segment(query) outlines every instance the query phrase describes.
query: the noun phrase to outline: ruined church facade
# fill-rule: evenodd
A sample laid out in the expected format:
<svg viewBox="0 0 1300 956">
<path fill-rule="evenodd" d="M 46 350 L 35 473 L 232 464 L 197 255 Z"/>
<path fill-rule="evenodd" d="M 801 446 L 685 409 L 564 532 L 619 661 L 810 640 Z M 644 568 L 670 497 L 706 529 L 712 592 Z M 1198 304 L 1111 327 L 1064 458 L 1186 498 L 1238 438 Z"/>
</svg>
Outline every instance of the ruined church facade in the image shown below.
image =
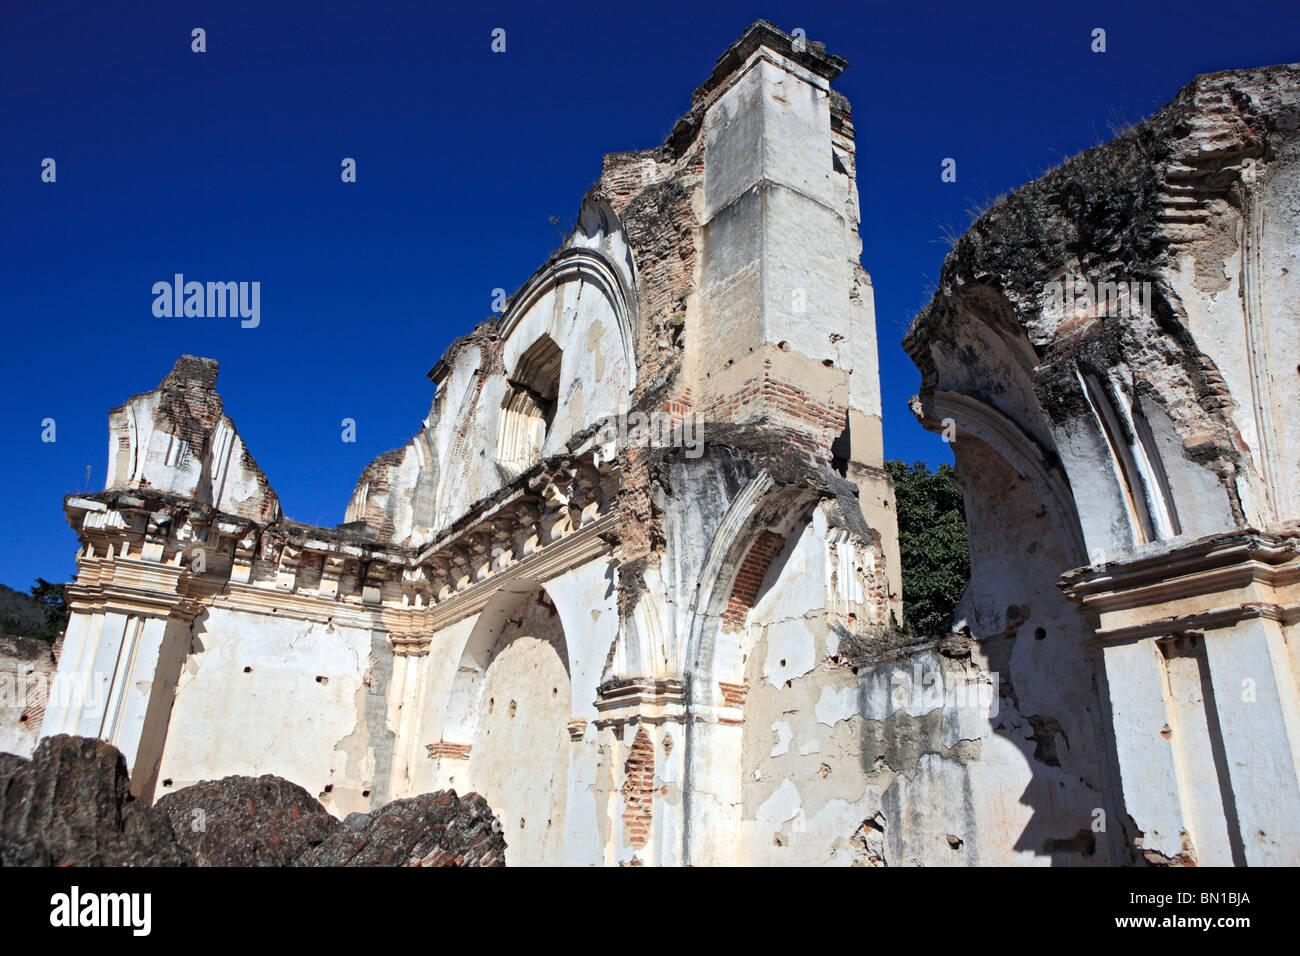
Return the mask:
<svg viewBox="0 0 1300 956">
<path fill-rule="evenodd" d="M 367 466 L 336 528 L 292 522 L 220 403 L 215 361 L 184 355 L 157 388 L 112 411 L 106 490 L 64 499 L 80 547 L 58 677 L 40 731 L 106 738 L 124 753 L 141 799 L 225 775 L 275 773 L 305 787 L 338 817 L 432 789 L 480 792 L 499 817 L 510 865 L 929 864 L 1075 865 L 1183 861 L 1293 862 L 1297 742 L 1293 505 L 1283 474 L 1296 463 L 1286 421 L 1263 414 L 1296 395 L 1282 358 L 1295 343 L 1295 191 L 1284 175 L 1294 140 L 1294 75 L 1271 74 L 1244 95 L 1175 103 L 1176 116 L 1202 106 L 1229 130 L 1195 129 L 1181 153 L 1167 123 L 1169 202 L 1149 222 L 1186 245 L 1133 238 L 1151 267 L 1123 277 L 1081 254 L 1096 237 L 1078 228 L 1126 177 L 1142 179 L 1152 149 L 1085 154 L 1079 194 L 1054 189 L 1028 211 L 1051 225 L 1027 238 L 995 208 L 949 256 L 938 293 L 905 342 L 924 376 L 915 411 L 954 442 L 972 537 L 972 578 L 951 637 L 900 642 L 901 584 L 893 488 L 883 466 L 872 280 L 861 267 L 854 125 L 848 102 L 830 86 L 847 63 L 759 21 L 725 52 L 662 147 L 608 155 L 569 238 L 493 318 L 452 343 L 430 371 L 436 394 L 419 434 Z M 1154 319 L 1107 324 L 1050 287 L 1078 264 L 1101 279 L 1151 282 Z M 1253 785 L 1236 769 L 1253 732 L 1267 732 L 1269 762 Z M 1244 661 L 1257 681 L 1254 711 L 1222 699 Z M 1244 265 L 1223 284 L 1196 238 L 1210 231 L 1213 249 Z M 1202 329 L 1240 320 L 1240 336 L 1197 350 Z M 1198 147 L 1233 138 L 1234 147 L 1197 167 Z M 1276 376 L 1261 399 L 1260 368 Z"/>
<path fill-rule="evenodd" d="M 775 752 L 771 728 L 794 696 L 810 721 L 820 692 L 856 694 L 852 672 L 834 664 L 839 635 L 882 627 L 901 610 L 894 506 L 881 461 L 881 421 L 871 282 L 860 266 L 853 127 L 847 102 L 829 87 L 846 63 L 758 24 L 726 52 L 663 147 L 608 156 L 570 237 L 493 319 L 451 344 L 430 372 L 437 393 L 419 435 L 367 467 L 336 529 L 291 522 L 216 395 L 216 362 L 185 356 L 156 388 L 113 411 L 106 491 L 67 498 L 66 511 L 82 542 L 60 667 L 89 685 L 84 696 L 48 705 L 41 732 L 102 736 L 124 751 L 138 796 L 148 798 L 224 774 L 278 773 L 306 787 L 338 816 L 438 788 L 480 792 L 500 816 L 511 864 L 763 862 L 772 850 L 806 863 L 852 854 L 853 833 L 874 808 L 849 804 L 776 846 L 772 834 L 793 822 L 780 785 L 829 760 L 857 774 L 848 734 L 815 753 Z"/>
</svg>

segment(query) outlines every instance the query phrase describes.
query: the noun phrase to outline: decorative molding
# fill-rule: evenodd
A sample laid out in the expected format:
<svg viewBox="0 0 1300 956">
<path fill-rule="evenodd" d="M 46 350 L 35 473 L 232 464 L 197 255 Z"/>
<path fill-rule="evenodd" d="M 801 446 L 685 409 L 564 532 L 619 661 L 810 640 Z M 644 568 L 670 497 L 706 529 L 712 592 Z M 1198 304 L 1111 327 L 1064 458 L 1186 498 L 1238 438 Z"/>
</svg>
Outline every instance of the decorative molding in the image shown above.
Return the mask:
<svg viewBox="0 0 1300 956">
<path fill-rule="evenodd" d="M 684 681 L 673 678 L 655 678 L 641 677 L 606 682 L 599 689 L 595 706 L 600 716 L 594 723 L 598 730 L 629 724 L 676 722 L 683 720 L 686 712 L 686 694 Z"/>
<path fill-rule="evenodd" d="M 207 606 L 386 631 L 398 653 L 426 653 L 434 632 L 482 609 L 498 588 L 522 576 L 545 581 L 609 551 L 617 528 L 612 502 L 620 477 L 611 463 L 595 466 L 593 449 L 551 459 L 526 472 L 509 492 L 463 519 L 440 540 L 418 551 L 367 540 L 349 533 L 284 522 L 263 528 L 250 520 L 227 515 L 175 495 L 152 491 L 116 492 L 66 497 L 64 510 L 82 542 L 77 580 L 68 590 L 75 610 L 109 608 L 131 613 L 192 618 Z"/>
<path fill-rule="evenodd" d="M 1178 549 L 1160 551 L 1133 560 L 1073 570 L 1062 576 L 1059 587 L 1093 620 L 1098 640 L 1104 643 L 1122 642 L 1192 630 L 1203 631 L 1232 627 L 1243 619 L 1262 618 L 1289 624 L 1300 618 L 1300 540 L 1294 535 L 1244 531 L 1203 539 Z"/>
</svg>

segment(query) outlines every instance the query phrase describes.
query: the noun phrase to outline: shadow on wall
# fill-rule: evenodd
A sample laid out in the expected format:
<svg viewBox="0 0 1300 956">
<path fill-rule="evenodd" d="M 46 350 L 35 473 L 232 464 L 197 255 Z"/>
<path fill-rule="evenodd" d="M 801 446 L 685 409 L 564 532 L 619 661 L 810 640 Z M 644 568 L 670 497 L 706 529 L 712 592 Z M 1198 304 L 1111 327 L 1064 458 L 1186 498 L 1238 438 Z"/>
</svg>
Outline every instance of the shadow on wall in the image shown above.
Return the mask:
<svg viewBox="0 0 1300 956">
<path fill-rule="evenodd" d="M 963 435 L 955 445 L 958 479 L 965 495 L 972 575 L 956 608 L 958 635 L 915 643 L 859 665 L 859 709 L 864 718 L 860 768 L 880 788 L 881 814 L 866 825 L 889 865 L 1104 865 L 1130 862 L 1128 824 L 1111 761 L 1110 720 L 1099 652 L 1087 644 L 1093 633 L 1056 586 L 1059 573 L 1071 563 L 1047 509 L 1027 481 L 981 441 Z"/>
</svg>

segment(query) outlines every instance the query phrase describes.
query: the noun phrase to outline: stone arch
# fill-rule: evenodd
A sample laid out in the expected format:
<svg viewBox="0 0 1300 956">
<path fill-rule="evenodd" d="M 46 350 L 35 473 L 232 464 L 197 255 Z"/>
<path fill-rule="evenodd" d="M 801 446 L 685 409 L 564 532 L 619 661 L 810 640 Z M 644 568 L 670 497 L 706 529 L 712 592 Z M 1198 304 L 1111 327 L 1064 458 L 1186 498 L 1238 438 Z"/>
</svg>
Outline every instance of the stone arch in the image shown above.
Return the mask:
<svg viewBox="0 0 1300 956">
<path fill-rule="evenodd" d="M 599 249 L 573 246 L 562 250 L 548 265 L 531 279 L 512 300 L 502 320 L 501 337 L 507 344 L 546 295 L 571 282 L 590 283 L 609 303 L 615 322 L 624 371 L 622 386 L 629 398 L 636 385 L 636 364 L 633 350 L 636 300 L 631 276 L 624 278 L 620 271 Z M 618 412 L 626 411 L 627 405 L 625 400 Z"/>
<path fill-rule="evenodd" d="M 819 494 L 805 487 L 777 486 L 766 470 L 758 472 L 733 500 L 712 538 L 691 603 L 685 657 L 687 709 L 684 762 L 688 785 L 684 789 L 685 817 L 682 862 L 707 861 L 720 843 L 739 830 L 741 737 L 735 710 L 743 706 L 744 688 L 718 678 L 731 675 L 732 668 L 719 666 L 728 648 L 723 646 L 729 607 L 734 611 L 738 584 L 752 602 L 756 586 L 795 529 L 803 526 Z M 738 644 L 730 657 L 742 657 Z M 755 552 L 762 571 L 750 557 Z"/>
<path fill-rule="evenodd" d="M 922 396 L 920 406 L 923 425 L 934 431 L 943 431 L 945 421 L 951 421 L 956 427 L 954 447 L 960 451 L 961 436 L 967 435 L 977 439 L 998 452 L 1017 472 L 1028 480 L 1051 515 L 1068 557 L 1079 565 L 1087 563 L 1087 551 L 1071 485 L 1059 468 L 1054 467 L 1044 449 L 1028 435 L 1011 419 L 993 406 L 957 392 L 935 390 Z"/>
<path fill-rule="evenodd" d="M 1029 479 L 1053 516 L 1073 568 L 1133 555 L 1150 542 L 1206 533 L 1222 522 L 1202 520 L 1198 512 L 1212 510 L 1218 519 L 1228 504 L 1210 468 L 1186 455 L 1188 423 L 1200 415 L 1171 415 L 1146 379 L 1164 374 L 1163 367 L 1124 358 L 1124 343 L 1144 331 L 1155 333 L 1154 319 L 1134 317 L 1121 336 L 1096 337 L 1064 354 L 1042 353 L 1041 331 L 1001 288 L 979 285 L 966 289 L 944 312 L 939 322 L 950 346 L 944 350 L 926 349 L 917 341 L 908 345 L 924 376 L 919 412 L 926 427 L 949 436 L 951 422 L 997 451 L 1017 473 Z M 1196 405 L 1194 391 L 1186 381 L 1174 386 L 1181 406 Z"/>
<path fill-rule="evenodd" d="M 499 815 L 507 845 L 507 862 L 511 865 L 553 865 L 562 858 L 570 738 L 567 727 L 573 707 L 568 647 L 561 619 L 549 594 L 541 584 L 532 580 L 512 583 L 497 593 L 482 611 L 465 644 L 449 694 L 442 745 L 456 747 L 466 766 L 455 774 L 454 785 L 458 791 L 476 790 Z"/>
</svg>

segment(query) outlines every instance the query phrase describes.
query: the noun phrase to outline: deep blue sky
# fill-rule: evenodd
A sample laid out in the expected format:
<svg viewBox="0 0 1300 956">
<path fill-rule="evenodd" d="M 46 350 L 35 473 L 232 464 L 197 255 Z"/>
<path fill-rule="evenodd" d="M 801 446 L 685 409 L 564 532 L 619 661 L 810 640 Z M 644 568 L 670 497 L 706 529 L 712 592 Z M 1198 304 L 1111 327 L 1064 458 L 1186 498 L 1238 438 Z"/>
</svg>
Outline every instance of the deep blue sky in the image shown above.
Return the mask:
<svg viewBox="0 0 1300 956">
<path fill-rule="evenodd" d="M 948 448 L 917 426 L 905 404 L 920 379 L 897 342 L 932 289 L 947 247 L 943 234 L 969 225 L 969 210 L 1108 137 L 1111 123 L 1146 117 L 1197 73 L 1296 60 L 1300 7 L 1294 0 L 1239 8 L 1208 2 L 1055 4 L 687 3 L 517 4 L 182 2 L 106 3 L 0 2 L 0 309 L 6 334 L 1 352 L 0 582 L 25 589 L 36 575 L 63 581 L 73 572 L 76 542 L 60 511 L 63 494 L 104 485 L 108 410 L 158 383 L 181 352 L 217 358 L 224 405 L 295 520 L 335 525 L 364 464 L 415 433 L 433 395 L 425 374 L 451 340 L 488 315 L 492 288 L 517 289 L 559 243 L 550 216 L 571 225 L 581 196 L 599 175 L 602 153 L 659 145 L 723 50 L 759 16 L 806 34 L 852 62 L 836 86 L 851 99 L 858 138 L 864 266 L 875 280 L 887 457 L 947 462 Z M 176 272 L 198 279 L 262 281 L 262 326 L 244 331 L 234 319 L 154 319 L 150 286 Z M 340 160 L 358 159 L 358 183 L 340 183 Z M 958 159 L 958 183 L 940 182 L 940 161 Z M 1092 28 L 1107 29 L 1107 53 L 1089 52 Z M 339 441 L 343 417 L 358 421 L 356 444 Z M 207 53 L 189 51 L 194 26 L 207 30 Z M 494 27 L 508 31 L 505 55 L 489 51 Z M 40 163 L 56 158 L 57 183 L 40 182 Z M 57 442 L 40 441 L 44 418 L 57 421 Z"/>
</svg>

